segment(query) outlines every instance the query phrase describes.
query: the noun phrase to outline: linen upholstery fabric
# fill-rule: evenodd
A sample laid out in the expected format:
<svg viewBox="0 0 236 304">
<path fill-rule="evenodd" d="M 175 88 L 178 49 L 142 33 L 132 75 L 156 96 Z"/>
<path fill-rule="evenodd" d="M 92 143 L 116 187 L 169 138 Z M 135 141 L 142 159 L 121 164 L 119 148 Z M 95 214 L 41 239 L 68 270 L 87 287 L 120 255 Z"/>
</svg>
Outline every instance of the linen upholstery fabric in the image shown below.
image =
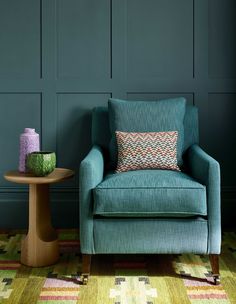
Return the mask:
<svg viewBox="0 0 236 304">
<path fill-rule="evenodd" d="M 108 152 L 111 139 L 111 134 L 109 125 L 109 121 L 108 108 L 106 107 L 95 107 L 92 111 L 92 145 L 96 145 L 100 146 L 106 154 L 110 154 Z M 193 144 L 199 144 L 198 119 L 198 110 L 196 106 L 188 105 L 187 103 L 186 107 L 184 119 L 184 152 Z"/>
<path fill-rule="evenodd" d="M 207 192 L 207 203 L 208 225 L 209 232 L 208 249 L 208 253 L 220 254 L 221 238 L 221 215 L 220 182 L 220 168 L 219 163 L 205 152 L 197 145 L 192 145 L 188 151 L 187 156 L 187 165 L 190 171 L 191 176 L 192 176 L 198 181 L 206 186 Z"/>
<path fill-rule="evenodd" d="M 93 232 L 94 227 L 93 226 L 94 222 L 92 208 L 93 203 L 92 196 L 92 190 L 101 182 L 103 178 L 104 166 L 104 161 L 102 152 L 100 147 L 94 146 L 84 160 L 80 163 L 79 178 L 79 192 L 80 202 L 79 206 L 80 210 L 80 235 L 81 249 L 83 253 L 95 253 L 94 249 Z"/>
<path fill-rule="evenodd" d="M 117 174 L 111 173 L 106 175 L 101 183 L 93 190 L 94 200 L 94 214 L 103 216 L 130 217 L 186 217 L 198 215 L 207 215 L 206 192 L 206 187 L 196 181 L 185 173 L 168 170 L 136 170 Z"/>
<path fill-rule="evenodd" d="M 124 253 L 174 253 L 190 253 L 207 254 L 207 242 L 208 232 L 207 221 L 203 219 L 154 219 L 119 219 L 94 219 L 94 231 L 95 253 L 115 253 L 119 254 Z"/>
<path fill-rule="evenodd" d="M 107 108 L 98 108 L 93 111 L 92 121 L 93 125 L 92 130 L 92 149 L 81 164 L 80 171 L 79 191 L 80 225 L 80 235 L 81 237 L 80 246 L 82 254 L 111 253 L 138 253 L 143 251 L 146 253 L 185 253 L 189 252 L 200 253 L 216 254 L 220 253 L 221 238 L 220 215 L 220 173 L 219 164 L 212 158 L 202 151 L 198 145 L 194 145 L 199 142 L 198 135 L 198 115 L 197 108 L 187 104 L 184 121 L 185 131 L 185 143 L 184 141 L 185 161 L 184 166 L 187 170 L 188 176 L 206 187 L 207 215 L 203 217 L 167 217 L 163 218 L 159 217 L 107 217 L 93 214 L 94 206 L 93 190 L 104 181 L 105 167 L 108 163 L 104 157 L 105 153 L 108 149 L 110 138 L 110 131 L 108 121 L 108 112 Z M 122 173 L 115 175 L 130 174 L 141 171 L 131 171 Z M 170 171 L 174 174 L 180 172 Z M 149 173 L 156 170 L 148 170 Z"/>
<path fill-rule="evenodd" d="M 177 145 L 178 133 L 177 131 L 163 132 L 147 132 L 143 133 L 127 132 L 123 132 L 115 131 L 116 136 L 118 149 L 118 161 L 116 171 L 117 173 L 131 170 L 150 169 L 165 169 L 181 171 L 177 165 Z"/>
<path fill-rule="evenodd" d="M 108 102 L 109 121 L 111 133 L 110 152 L 111 164 L 114 169 L 117 163 L 117 147 L 115 135 L 115 131 L 132 132 L 150 132 L 173 131 L 178 131 L 177 157 L 178 165 L 182 165 L 182 154 L 184 146 L 184 129 L 183 122 L 185 114 L 186 100 L 183 98 L 169 99 L 157 101 L 127 101 L 111 98 Z"/>
</svg>

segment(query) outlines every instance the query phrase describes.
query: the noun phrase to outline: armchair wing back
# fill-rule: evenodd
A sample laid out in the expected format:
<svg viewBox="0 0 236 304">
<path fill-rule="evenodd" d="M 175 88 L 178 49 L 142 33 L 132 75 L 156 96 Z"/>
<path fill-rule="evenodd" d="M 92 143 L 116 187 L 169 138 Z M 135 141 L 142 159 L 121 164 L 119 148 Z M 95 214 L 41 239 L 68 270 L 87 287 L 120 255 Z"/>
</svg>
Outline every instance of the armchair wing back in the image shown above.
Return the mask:
<svg viewBox="0 0 236 304">
<path fill-rule="evenodd" d="M 111 137 L 109 125 L 108 108 L 106 107 L 97 107 L 93 109 L 92 116 L 92 144 L 97 145 L 104 149 L 104 150 L 108 150 Z M 199 139 L 198 116 L 198 108 L 194 106 L 186 105 L 186 111 L 184 121 L 184 131 L 185 129 L 184 138 L 184 151 L 186 151 L 191 145 L 199 143 Z"/>
<path fill-rule="evenodd" d="M 210 259 L 216 284 L 219 282 L 219 269 L 218 256 L 220 252 L 221 240 L 220 201 L 220 168 L 218 162 L 204 152 L 199 146 L 198 121 L 198 109 L 193 106 L 187 105 L 184 121 L 184 164 L 187 173 L 167 170 L 139 170 L 120 173 L 106 172 L 106 165 L 109 161 L 108 149 L 111 136 L 109 126 L 108 109 L 104 107 L 98 107 L 93 110 L 92 117 L 92 148 L 86 158 L 81 162 L 80 171 L 80 240 L 83 259 L 83 279 L 86 284 L 90 269 L 91 255 L 96 254 L 154 253 L 171 254 L 185 253 L 210 254 Z"/>
</svg>

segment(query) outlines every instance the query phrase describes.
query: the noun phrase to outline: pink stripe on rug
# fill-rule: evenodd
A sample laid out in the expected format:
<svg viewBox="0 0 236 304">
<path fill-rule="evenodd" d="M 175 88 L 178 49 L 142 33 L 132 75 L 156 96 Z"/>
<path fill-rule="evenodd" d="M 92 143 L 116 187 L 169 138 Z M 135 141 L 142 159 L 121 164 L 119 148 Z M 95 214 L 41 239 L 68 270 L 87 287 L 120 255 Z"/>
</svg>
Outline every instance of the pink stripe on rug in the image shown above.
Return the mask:
<svg viewBox="0 0 236 304">
<path fill-rule="evenodd" d="M 209 277 L 209 281 L 205 280 L 207 281 L 200 281 L 196 280 L 192 279 L 194 280 L 184 279 L 183 282 L 184 280 L 184 285 L 187 286 L 207 286 L 212 287 L 217 289 L 219 285 L 213 285 L 213 278 L 211 282 L 210 278 Z"/>
<path fill-rule="evenodd" d="M 78 300 L 79 298 L 79 296 L 40 296 L 39 299 L 40 300 L 48 301 L 49 300 Z"/>
<path fill-rule="evenodd" d="M 45 282 L 43 287 L 53 287 L 51 288 L 56 287 L 77 287 L 78 289 L 79 285 L 79 280 L 78 283 L 76 283 L 72 281 L 69 280 L 73 280 L 69 278 L 61 279 L 59 279 L 47 278 Z M 75 281 L 77 280 L 75 279 L 74 279 Z"/>
<path fill-rule="evenodd" d="M 41 293 L 44 292 L 53 292 L 57 291 L 64 292 L 71 292 L 71 291 L 76 293 L 77 291 L 78 293 L 80 288 L 78 287 L 44 287 L 41 289 Z"/>
<path fill-rule="evenodd" d="M 190 299 L 227 299 L 227 295 L 225 294 L 200 294 L 198 295 L 194 294 L 196 295 L 191 294 L 193 295 L 188 295 Z"/>
</svg>

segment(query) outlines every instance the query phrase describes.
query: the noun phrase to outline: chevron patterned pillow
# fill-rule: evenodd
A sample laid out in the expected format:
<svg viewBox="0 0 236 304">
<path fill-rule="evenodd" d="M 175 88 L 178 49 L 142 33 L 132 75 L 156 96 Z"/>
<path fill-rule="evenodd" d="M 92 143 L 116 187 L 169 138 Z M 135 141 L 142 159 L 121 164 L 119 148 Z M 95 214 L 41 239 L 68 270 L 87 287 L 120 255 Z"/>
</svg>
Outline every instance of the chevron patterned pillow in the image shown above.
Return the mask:
<svg viewBox="0 0 236 304">
<path fill-rule="evenodd" d="M 148 132 L 142 133 L 128 132 L 124 132 L 116 131 L 116 136 L 118 148 L 118 162 L 116 170 L 117 173 L 122 172 L 133 170 L 148 169 L 158 169 L 175 170 L 180 171 L 180 170 L 177 164 L 177 145 L 178 133 L 177 131 L 159 132 Z"/>
</svg>

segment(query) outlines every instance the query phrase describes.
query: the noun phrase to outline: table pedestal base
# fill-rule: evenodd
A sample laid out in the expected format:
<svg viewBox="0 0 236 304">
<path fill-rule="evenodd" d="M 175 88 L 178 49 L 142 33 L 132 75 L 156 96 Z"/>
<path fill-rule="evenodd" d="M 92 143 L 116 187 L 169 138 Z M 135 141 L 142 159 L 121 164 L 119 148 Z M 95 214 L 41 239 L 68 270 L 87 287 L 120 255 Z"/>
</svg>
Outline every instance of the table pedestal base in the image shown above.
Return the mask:
<svg viewBox="0 0 236 304">
<path fill-rule="evenodd" d="M 51 222 L 49 204 L 49 184 L 29 184 L 29 228 L 28 233 L 26 237 L 22 242 L 21 247 L 21 263 L 30 266 L 36 267 L 47 266 L 56 263 L 59 258 L 59 249 L 58 245 L 57 234 L 54 228 L 52 227 Z"/>
</svg>

